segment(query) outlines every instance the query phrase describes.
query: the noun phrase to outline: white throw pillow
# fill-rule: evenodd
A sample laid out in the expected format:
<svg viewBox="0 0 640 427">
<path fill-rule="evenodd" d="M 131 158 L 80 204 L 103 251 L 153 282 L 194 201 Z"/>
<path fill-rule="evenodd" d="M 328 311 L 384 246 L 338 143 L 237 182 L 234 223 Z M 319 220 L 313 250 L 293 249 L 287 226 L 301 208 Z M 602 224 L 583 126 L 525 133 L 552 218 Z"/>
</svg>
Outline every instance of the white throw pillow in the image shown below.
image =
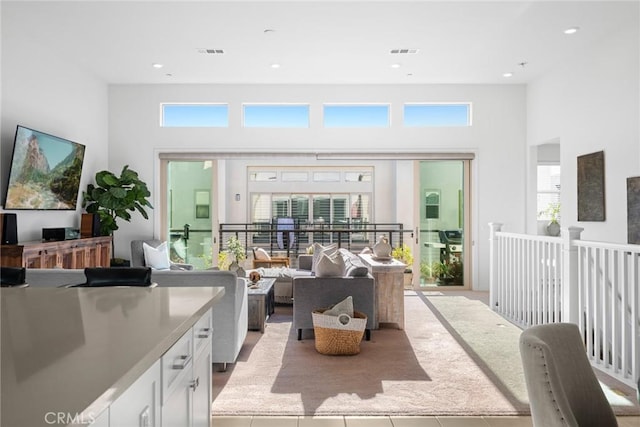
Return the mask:
<svg viewBox="0 0 640 427">
<path fill-rule="evenodd" d="M 170 263 L 168 251 L 167 242 L 164 242 L 155 248 L 143 242 L 143 249 L 145 261 L 145 265 L 155 270 L 170 270 Z"/>
<path fill-rule="evenodd" d="M 345 271 L 345 267 L 344 262 L 341 256 L 335 252 L 333 255 L 327 255 L 327 253 L 322 253 L 318 262 L 316 266 L 315 277 L 343 277 Z"/>
<path fill-rule="evenodd" d="M 337 253 L 338 248 L 336 243 L 331 244 L 326 246 L 322 246 L 322 245 L 318 243 L 314 243 L 313 248 L 314 248 L 313 253 L 311 271 L 312 273 L 316 273 L 316 267 L 321 256 L 325 251 L 328 255 L 332 255 Z"/>
<path fill-rule="evenodd" d="M 265 249 L 261 248 L 255 248 L 254 251 L 255 259 L 258 260 L 264 260 L 268 261 L 272 259 Z"/>
</svg>

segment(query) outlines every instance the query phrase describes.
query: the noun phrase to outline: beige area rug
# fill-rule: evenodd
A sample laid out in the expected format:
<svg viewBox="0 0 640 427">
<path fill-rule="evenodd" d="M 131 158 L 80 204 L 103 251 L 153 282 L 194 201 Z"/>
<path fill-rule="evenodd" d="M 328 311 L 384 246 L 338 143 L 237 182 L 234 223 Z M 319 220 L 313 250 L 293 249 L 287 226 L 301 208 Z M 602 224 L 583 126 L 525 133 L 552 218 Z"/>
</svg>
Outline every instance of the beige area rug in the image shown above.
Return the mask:
<svg viewBox="0 0 640 427">
<path fill-rule="evenodd" d="M 213 415 L 446 415 L 509 415 L 530 414 L 518 348 L 519 329 L 488 309 L 484 303 L 461 296 L 448 296 L 433 292 L 428 296 L 408 290 L 405 294 L 405 330 L 386 328 L 372 331 L 371 341 L 362 341 L 360 354 L 353 356 L 326 356 L 316 352 L 312 335 L 299 342 L 291 324 L 291 307 L 276 306 L 276 313 L 270 318 L 264 334 L 250 331 L 237 363 L 230 366 L 227 372 L 215 372 L 213 376 Z M 617 413 L 640 413 L 636 406 L 616 408 Z"/>
</svg>

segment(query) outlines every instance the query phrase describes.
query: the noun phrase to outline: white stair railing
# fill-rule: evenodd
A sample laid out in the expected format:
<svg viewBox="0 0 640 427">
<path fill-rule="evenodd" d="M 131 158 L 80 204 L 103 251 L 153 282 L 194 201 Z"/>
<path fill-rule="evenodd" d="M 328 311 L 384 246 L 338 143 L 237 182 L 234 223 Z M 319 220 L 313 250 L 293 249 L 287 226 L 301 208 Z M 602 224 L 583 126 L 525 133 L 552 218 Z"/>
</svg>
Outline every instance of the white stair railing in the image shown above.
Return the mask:
<svg viewBox="0 0 640 427">
<path fill-rule="evenodd" d="M 578 324 L 584 336 L 588 356 L 594 366 L 625 382 L 633 385 L 640 376 L 640 314 L 639 310 L 640 300 L 640 293 L 638 288 L 640 264 L 640 245 L 625 245 L 586 241 L 575 241 L 574 245 L 578 248 L 578 306 L 582 308 Z"/>
<path fill-rule="evenodd" d="M 502 224 L 490 222 L 490 304 L 492 309 L 523 328 L 539 324 L 558 322 L 569 322 L 578 324 L 584 337 L 587 353 L 593 365 L 631 386 L 637 387 L 636 382 L 640 376 L 640 245 L 625 245 L 579 240 L 583 228 L 573 227 L 563 229 L 562 238 L 502 232 Z"/>
<path fill-rule="evenodd" d="M 563 266 L 562 239 L 557 237 L 537 236 L 501 232 L 501 224 L 492 223 L 492 240 L 495 253 L 491 263 L 495 262 L 495 276 L 490 289 L 490 299 L 492 308 L 513 322 L 523 327 L 546 323 L 562 321 L 562 288 Z"/>
</svg>

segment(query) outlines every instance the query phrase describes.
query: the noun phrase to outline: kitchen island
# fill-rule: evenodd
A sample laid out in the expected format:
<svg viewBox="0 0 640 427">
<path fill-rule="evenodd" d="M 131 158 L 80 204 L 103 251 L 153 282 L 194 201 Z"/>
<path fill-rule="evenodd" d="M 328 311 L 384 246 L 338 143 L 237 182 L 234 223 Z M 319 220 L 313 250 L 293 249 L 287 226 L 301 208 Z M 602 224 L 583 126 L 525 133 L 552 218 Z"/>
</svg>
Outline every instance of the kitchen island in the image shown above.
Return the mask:
<svg viewBox="0 0 640 427">
<path fill-rule="evenodd" d="M 197 287 L 107 288 L 46 288 L 2 289 L 0 293 L 1 332 L 0 397 L 0 425 L 8 427 L 31 427 L 57 425 L 89 425 L 100 418 L 105 426 L 105 411 L 143 375 L 156 365 L 177 341 L 197 335 L 192 332 L 195 324 L 210 315 L 214 303 L 222 297 L 224 289 L 215 287 Z M 150 419 L 149 425 L 160 426 L 160 418 L 152 407 L 149 413 L 139 415 Z M 211 327 L 202 327 L 209 335 Z"/>
</svg>

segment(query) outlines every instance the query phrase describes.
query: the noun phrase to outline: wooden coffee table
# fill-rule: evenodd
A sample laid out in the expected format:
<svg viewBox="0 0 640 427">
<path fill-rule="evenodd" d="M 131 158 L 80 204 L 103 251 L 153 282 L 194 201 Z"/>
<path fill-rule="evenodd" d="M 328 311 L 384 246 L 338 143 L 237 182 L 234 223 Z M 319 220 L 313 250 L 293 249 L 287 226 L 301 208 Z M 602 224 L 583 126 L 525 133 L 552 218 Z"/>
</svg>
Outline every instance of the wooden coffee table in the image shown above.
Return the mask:
<svg viewBox="0 0 640 427">
<path fill-rule="evenodd" d="M 257 283 L 258 288 L 253 289 L 249 285 L 248 294 L 248 330 L 259 330 L 264 333 L 266 319 L 273 313 L 275 308 L 274 291 L 275 278 L 263 278 Z"/>
</svg>

